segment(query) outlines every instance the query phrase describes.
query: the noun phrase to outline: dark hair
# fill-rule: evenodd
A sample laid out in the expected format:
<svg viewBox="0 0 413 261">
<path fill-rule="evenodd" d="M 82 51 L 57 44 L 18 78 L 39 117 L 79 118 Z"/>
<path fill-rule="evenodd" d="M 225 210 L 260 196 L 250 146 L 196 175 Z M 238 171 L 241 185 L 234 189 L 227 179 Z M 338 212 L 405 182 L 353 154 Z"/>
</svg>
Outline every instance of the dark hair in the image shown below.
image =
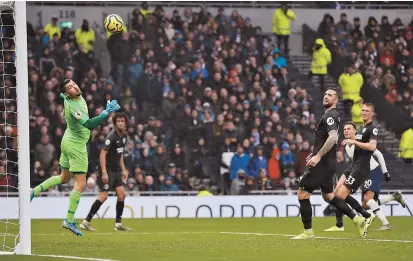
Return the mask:
<svg viewBox="0 0 413 261">
<path fill-rule="evenodd" d="M 341 97 L 341 89 L 337 87 L 331 86 L 333 87 L 329 87 L 325 90 L 328 91 L 326 90 L 331 90 L 336 92 L 336 95 L 339 101 Z"/>
<path fill-rule="evenodd" d="M 354 129 L 358 129 L 357 128 L 355 123 L 351 121 L 346 121 L 348 122 L 345 122 L 343 126 L 348 125 L 354 126 L 353 127 Z"/>
<path fill-rule="evenodd" d="M 118 118 L 123 118 L 125 120 L 126 126 L 128 122 L 128 118 L 127 115 L 123 112 L 116 112 L 112 117 L 113 126 L 114 124 L 116 127 L 116 122 Z"/>
<path fill-rule="evenodd" d="M 364 103 L 363 105 L 367 106 L 371 108 L 374 113 L 375 110 L 375 106 L 371 103 Z"/>
<path fill-rule="evenodd" d="M 60 92 L 64 94 L 66 91 L 66 85 L 72 80 L 68 79 L 63 80 L 60 84 Z"/>
</svg>

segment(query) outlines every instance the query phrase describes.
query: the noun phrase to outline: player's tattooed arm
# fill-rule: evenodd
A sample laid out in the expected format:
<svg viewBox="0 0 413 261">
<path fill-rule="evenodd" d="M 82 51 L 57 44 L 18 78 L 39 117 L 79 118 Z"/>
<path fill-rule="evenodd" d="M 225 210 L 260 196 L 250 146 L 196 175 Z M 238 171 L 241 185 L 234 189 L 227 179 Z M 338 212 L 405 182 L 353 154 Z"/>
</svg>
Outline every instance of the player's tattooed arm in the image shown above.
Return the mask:
<svg viewBox="0 0 413 261">
<path fill-rule="evenodd" d="M 336 130 L 330 130 L 328 133 L 329 136 L 328 137 L 324 144 L 318 152 L 317 154 L 320 158 L 327 154 L 333 146 L 337 143 L 338 139 L 338 131 Z"/>
</svg>

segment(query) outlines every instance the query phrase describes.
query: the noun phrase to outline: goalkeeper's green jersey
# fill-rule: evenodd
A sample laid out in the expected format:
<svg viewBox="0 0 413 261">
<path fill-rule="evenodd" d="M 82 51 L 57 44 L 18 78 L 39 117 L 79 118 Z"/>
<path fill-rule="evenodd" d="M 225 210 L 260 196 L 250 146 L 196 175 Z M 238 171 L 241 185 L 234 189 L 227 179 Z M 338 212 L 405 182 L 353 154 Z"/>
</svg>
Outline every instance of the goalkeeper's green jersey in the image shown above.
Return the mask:
<svg viewBox="0 0 413 261">
<path fill-rule="evenodd" d="M 62 140 L 71 142 L 78 143 L 86 144 L 90 137 L 90 130 L 82 125 L 89 119 L 88 111 L 88 107 L 86 102 L 82 96 L 79 100 L 74 100 L 64 97 L 64 115 L 67 125 L 67 127 Z"/>
</svg>

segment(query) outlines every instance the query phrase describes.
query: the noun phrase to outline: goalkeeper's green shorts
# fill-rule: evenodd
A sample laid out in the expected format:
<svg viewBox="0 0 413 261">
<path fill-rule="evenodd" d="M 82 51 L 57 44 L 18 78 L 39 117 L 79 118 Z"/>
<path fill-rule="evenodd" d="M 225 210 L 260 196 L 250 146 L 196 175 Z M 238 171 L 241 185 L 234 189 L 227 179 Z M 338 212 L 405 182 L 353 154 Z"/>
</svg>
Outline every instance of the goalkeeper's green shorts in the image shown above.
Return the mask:
<svg viewBox="0 0 413 261">
<path fill-rule="evenodd" d="M 62 168 L 67 169 L 74 174 L 83 174 L 87 173 L 88 167 L 88 155 L 86 147 L 86 144 L 74 143 L 75 142 L 62 141 L 61 146 L 60 165 Z"/>
</svg>

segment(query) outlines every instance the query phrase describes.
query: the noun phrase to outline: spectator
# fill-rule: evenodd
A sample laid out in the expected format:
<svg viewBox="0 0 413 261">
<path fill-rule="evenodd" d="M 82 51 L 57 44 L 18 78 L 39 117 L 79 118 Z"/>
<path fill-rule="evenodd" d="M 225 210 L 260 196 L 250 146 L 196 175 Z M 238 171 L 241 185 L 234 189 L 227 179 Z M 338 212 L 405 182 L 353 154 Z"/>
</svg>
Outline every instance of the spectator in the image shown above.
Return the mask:
<svg viewBox="0 0 413 261">
<path fill-rule="evenodd" d="M 249 176 L 248 176 L 246 180 L 246 183 L 244 187 L 242 187 L 239 193 L 241 194 L 239 195 L 249 195 L 251 191 L 256 190 L 257 188 L 255 183 L 255 179 L 253 177 Z"/>
<path fill-rule="evenodd" d="M 91 195 L 95 194 L 99 191 L 97 186 L 96 185 L 96 181 L 93 177 L 89 177 L 87 180 L 86 186 L 84 192 L 84 193 L 91 194 Z"/>
<path fill-rule="evenodd" d="M 153 159 L 153 167 L 155 171 L 154 175 L 156 176 L 154 177 L 159 177 L 159 176 L 164 174 L 167 166 L 167 157 L 165 154 L 165 150 L 164 146 L 160 145 L 156 146 L 156 153 Z"/>
<path fill-rule="evenodd" d="M 156 185 L 154 184 L 153 177 L 151 175 L 147 175 L 145 178 L 145 186 L 144 191 L 157 191 L 158 189 Z"/>
<path fill-rule="evenodd" d="M 347 116 L 351 110 L 351 106 L 360 99 L 360 91 L 363 84 L 363 78 L 361 74 L 355 70 L 354 65 L 351 65 L 346 68 L 346 72 L 342 73 L 339 78 L 338 82 L 342 91 L 342 96 L 344 109 Z"/>
<path fill-rule="evenodd" d="M 283 68 L 287 67 L 287 63 L 285 58 L 280 55 L 280 51 L 279 48 L 274 48 L 273 53 L 274 58 L 273 63 L 273 65 L 277 66 L 277 68 Z"/>
<path fill-rule="evenodd" d="M 312 151 L 311 150 L 310 144 L 308 140 L 304 140 L 302 144 L 302 147 L 299 153 L 298 162 L 298 173 L 303 174 L 306 166 L 306 161 L 307 157 L 311 154 Z"/>
<path fill-rule="evenodd" d="M 273 190 L 273 185 L 271 180 L 267 178 L 267 173 L 266 169 L 262 168 L 263 169 L 260 169 L 258 178 L 257 179 L 257 183 L 256 183 L 259 190 L 265 191 L 266 190 Z"/>
<path fill-rule="evenodd" d="M 197 196 L 213 196 L 213 194 L 207 190 L 208 189 L 204 186 L 201 186 L 200 190 L 199 188 L 199 194 L 198 192 Z"/>
<path fill-rule="evenodd" d="M 315 43 L 312 49 L 313 51 L 312 57 L 311 70 L 309 75 L 312 77 L 315 75 L 319 77 L 321 90 L 322 89 L 324 92 L 324 84 L 325 76 L 327 73 L 327 67 L 331 62 L 331 54 L 329 50 L 327 48 L 325 44 L 323 39 L 319 38 L 317 39 L 316 39 Z"/>
<path fill-rule="evenodd" d="M 161 185 L 160 189 L 162 190 L 160 191 L 175 191 L 173 192 L 179 191 L 179 189 L 177 185 L 173 184 L 173 178 L 171 176 L 167 176 L 165 179 L 165 184 Z"/>
<path fill-rule="evenodd" d="M 269 178 L 274 181 L 275 180 L 280 180 L 281 177 L 280 172 L 280 162 L 279 164 L 280 156 L 280 151 L 276 143 L 275 145 L 274 143 L 272 153 L 271 152 L 271 157 L 268 161 L 268 164 Z"/>
<path fill-rule="evenodd" d="M 264 156 L 263 147 L 261 146 L 257 146 L 256 149 L 256 154 L 251 160 L 249 165 L 249 169 L 248 171 L 249 175 L 254 177 L 257 178 L 259 177 L 260 170 L 263 169 L 267 172 L 266 173 L 268 172 L 268 161 L 266 157 Z"/>
<path fill-rule="evenodd" d="M 44 28 L 44 32 L 48 34 L 49 39 L 53 39 L 54 35 L 57 34 L 59 39 L 61 37 L 61 33 L 60 26 L 57 24 L 58 20 L 57 16 L 52 16 L 51 21 L 51 23 L 47 24 L 46 25 Z M 44 43 L 47 44 L 47 43 L 48 42 Z"/>
<path fill-rule="evenodd" d="M 299 183 L 297 176 L 294 170 L 290 170 L 284 180 L 284 187 L 287 192 L 288 195 L 292 195 L 293 193 L 293 191 L 295 191 L 298 189 Z"/>
<path fill-rule="evenodd" d="M 233 195 L 240 195 L 240 193 L 241 189 L 245 186 L 246 182 L 245 177 L 245 171 L 241 169 L 237 171 L 237 177 L 231 181 L 231 187 L 230 194 Z"/>
<path fill-rule="evenodd" d="M 41 166 L 47 170 L 50 168 L 52 163 L 55 158 L 55 147 L 50 143 L 50 139 L 48 135 L 44 135 L 41 139 L 41 142 L 36 145 L 34 151 L 36 160 L 38 160 L 41 164 Z"/>
<path fill-rule="evenodd" d="M 284 52 L 287 56 L 289 52 L 289 47 L 288 45 L 289 41 L 289 37 L 291 33 L 291 22 L 296 20 L 296 16 L 294 12 L 290 9 L 286 3 L 282 2 L 280 8 L 274 11 L 272 20 L 273 32 L 277 38 L 277 45 L 278 49 L 281 49 L 281 44 L 283 41 L 284 45 Z"/>
<path fill-rule="evenodd" d="M 280 158 L 280 163 L 282 171 L 284 175 L 290 170 L 293 169 L 294 165 L 294 160 L 293 155 L 290 149 L 290 147 L 288 143 L 284 143 L 282 146 L 282 150 Z"/>
<path fill-rule="evenodd" d="M 237 174 L 239 170 L 243 170 L 247 175 L 250 173 L 247 173 L 249 163 L 250 159 L 249 155 L 245 154 L 243 146 L 240 144 L 238 144 L 236 153 L 232 158 L 229 171 L 230 175 L 229 174 L 230 178 L 231 181 L 235 179 Z"/>
<path fill-rule="evenodd" d="M 81 49 L 84 53 L 88 53 L 91 49 L 92 51 L 95 41 L 95 33 L 93 29 L 89 28 L 89 24 L 88 20 L 84 19 L 80 28 L 76 30 L 75 35 L 77 43 L 81 48 Z"/>
<path fill-rule="evenodd" d="M 413 128 L 409 128 L 409 129 L 405 131 L 402 135 L 400 142 L 399 151 L 399 157 L 403 159 L 404 162 L 408 164 L 412 164 L 413 162 Z"/>
<path fill-rule="evenodd" d="M 357 129 L 361 126 L 363 125 L 363 121 L 361 113 L 364 102 L 362 98 L 360 98 L 360 99 L 356 101 L 352 107 L 351 112 L 352 118 L 352 122 L 356 123 Z"/>
</svg>

